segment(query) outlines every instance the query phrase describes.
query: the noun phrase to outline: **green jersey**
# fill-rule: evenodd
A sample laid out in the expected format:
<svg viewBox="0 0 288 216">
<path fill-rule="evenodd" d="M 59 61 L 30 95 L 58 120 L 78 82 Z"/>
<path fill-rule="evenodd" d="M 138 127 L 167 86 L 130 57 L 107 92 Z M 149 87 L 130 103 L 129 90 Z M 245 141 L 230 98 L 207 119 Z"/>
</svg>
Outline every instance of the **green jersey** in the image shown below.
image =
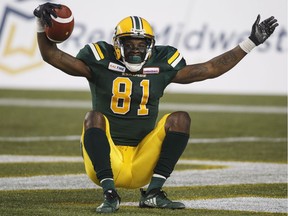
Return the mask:
<svg viewBox="0 0 288 216">
<path fill-rule="evenodd" d="M 92 44 L 88 44 L 78 53 L 77 58 L 83 61 L 92 71 L 92 78 L 89 82 L 92 98 L 93 110 L 101 112 L 108 118 L 110 125 L 110 132 L 114 142 L 117 145 L 137 146 L 140 141 L 154 128 L 158 113 L 159 99 L 162 97 L 164 90 L 174 77 L 178 71 L 187 64 L 180 54 L 177 49 L 170 46 L 155 46 L 153 50 L 152 55 L 139 72 L 133 73 L 128 70 L 123 63 L 115 58 L 114 49 L 112 45 L 105 42 L 99 42 Z"/>
</svg>

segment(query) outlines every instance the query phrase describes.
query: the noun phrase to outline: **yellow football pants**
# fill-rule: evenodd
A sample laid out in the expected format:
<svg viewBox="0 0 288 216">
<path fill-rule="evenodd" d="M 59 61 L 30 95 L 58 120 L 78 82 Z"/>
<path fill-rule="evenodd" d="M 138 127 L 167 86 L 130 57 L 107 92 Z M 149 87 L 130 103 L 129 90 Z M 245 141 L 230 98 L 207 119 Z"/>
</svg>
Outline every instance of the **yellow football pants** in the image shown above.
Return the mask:
<svg viewBox="0 0 288 216">
<path fill-rule="evenodd" d="M 109 121 L 105 116 L 106 126 L 106 135 L 108 139 L 110 146 L 110 155 L 111 165 L 113 173 L 115 185 L 116 187 L 129 188 L 131 189 L 143 187 L 149 183 L 153 174 L 154 167 L 155 167 L 160 155 L 162 143 L 166 134 L 165 129 L 165 123 L 167 118 L 170 114 L 167 114 L 161 118 L 157 125 L 136 147 L 128 146 L 119 146 L 115 145 L 111 137 L 110 130 Z M 83 145 L 84 143 L 84 127 L 81 138 L 82 144 L 82 150 L 85 168 L 86 172 L 89 177 L 95 184 L 100 185 L 99 180 L 97 179 L 95 171 L 91 161 Z"/>
</svg>

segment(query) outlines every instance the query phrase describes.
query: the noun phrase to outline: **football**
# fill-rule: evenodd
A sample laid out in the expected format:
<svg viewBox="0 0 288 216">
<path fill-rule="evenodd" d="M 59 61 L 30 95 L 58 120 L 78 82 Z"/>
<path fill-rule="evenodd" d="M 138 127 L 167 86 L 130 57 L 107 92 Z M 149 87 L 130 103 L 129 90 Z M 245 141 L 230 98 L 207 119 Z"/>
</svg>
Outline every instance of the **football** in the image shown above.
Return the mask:
<svg viewBox="0 0 288 216">
<path fill-rule="evenodd" d="M 57 18 L 51 15 L 52 20 L 52 25 L 51 27 L 47 26 L 45 28 L 45 32 L 48 39 L 56 43 L 60 43 L 68 39 L 70 36 L 74 28 L 74 18 L 72 12 L 69 7 L 65 5 L 61 5 L 61 7 L 55 9 L 56 15 L 57 13 Z"/>
</svg>

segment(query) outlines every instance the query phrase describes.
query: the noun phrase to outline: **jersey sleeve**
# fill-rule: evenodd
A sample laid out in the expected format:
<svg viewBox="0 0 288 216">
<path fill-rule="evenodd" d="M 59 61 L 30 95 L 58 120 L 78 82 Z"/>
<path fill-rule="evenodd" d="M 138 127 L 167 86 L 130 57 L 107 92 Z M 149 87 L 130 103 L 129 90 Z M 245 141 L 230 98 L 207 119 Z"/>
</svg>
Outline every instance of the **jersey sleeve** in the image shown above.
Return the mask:
<svg viewBox="0 0 288 216">
<path fill-rule="evenodd" d="M 77 58 L 83 61 L 86 65 L 90 66 L 93 65 L 98 62 L 102 59 L 104 59 L 104 56 L 98 44 L 96 43 L 91 43 L 86 45 L 79 51 L 79 52 L 76 57 Z"/>
<path fill-rule="evenodd" d="M 173 48 L 175 47 L 168 46 L 167 62 L 174 70 L 178 72 L 180 70 L 184 67 L 186 66 L 186 62 L 182 55 L 181 54 L 178 50 L 179 49 Z"/>
<path fill-rule="evenodd" d="M 175 47 L 169 46 L 156 46 L 155 49 L 155 54 L 153 60 L 150 64 L 158 65 L 160 69 L 160 73 L 164 76 L 165 84 L 165 86 L 169 85 L 179 70 L 186 66 L 186 62 L 185 60 L 180 53 Z"/>
<path fill-rule="evenodd" d="M 92 76 L 95 78 L 99 75 L 97 75 L 101 70 L 102 67 L 107 68 L 109 63 L 113 56 L 114 52 L 113 47 L 105 42 L 101 41 L 100 42 L 94 43 L 90 43 L 84 46 L 78 53 L 76 57 L 77 58 L 81 60 L 90 68 L 92 72 Z"/>
</svg>

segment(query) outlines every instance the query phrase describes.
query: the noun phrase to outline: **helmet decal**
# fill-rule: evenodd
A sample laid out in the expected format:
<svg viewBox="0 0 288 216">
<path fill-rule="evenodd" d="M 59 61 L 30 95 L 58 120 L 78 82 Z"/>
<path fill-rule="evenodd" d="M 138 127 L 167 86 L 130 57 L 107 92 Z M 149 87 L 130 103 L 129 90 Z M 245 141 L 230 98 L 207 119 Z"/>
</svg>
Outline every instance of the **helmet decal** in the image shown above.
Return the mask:
<svg viewBox="0 0 288 216">
<path fill-rule="evenodd" d="M 131 16 L 132 24 L 132 31 L 136 33 L 144 35 L 145 34 L 145 30 L 143 28 L 143 24 L 141 18 L 136 16 Z"/>
<path fill-rule="evenodd" d="M 140 17 L 135 16 L 131 16 L 132 21 L 134 29 L 137 29 L 142 30 L 143 29 L 142 20 L 141 21 Z"/>
</svg>

